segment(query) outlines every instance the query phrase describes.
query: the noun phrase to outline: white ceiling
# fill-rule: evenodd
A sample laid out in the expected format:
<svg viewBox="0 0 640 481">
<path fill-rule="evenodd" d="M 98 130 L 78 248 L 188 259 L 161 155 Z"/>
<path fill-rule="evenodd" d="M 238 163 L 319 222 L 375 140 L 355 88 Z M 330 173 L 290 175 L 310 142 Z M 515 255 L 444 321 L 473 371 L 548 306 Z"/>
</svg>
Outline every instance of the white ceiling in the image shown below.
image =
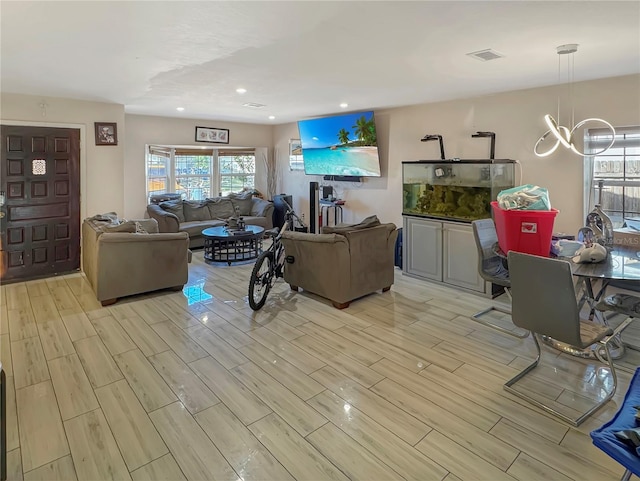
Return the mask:
<svg viewBox="0 0 640 481">
<path fill-rule="evenodd" d="M 418 1 L 414 2 L 242 1 L 107 1 L 5 1 L 0 1 L 1 87 L 4 92 L 111 102 L 125 105 L 126 113 L 264 123 L 282 123 L 341 111 L 339 103 L 348 102 L 348 111 L 376 109 L 482 95 L 558 83 L 558 56 L 554 47 L 568 43 L 581 44 L 575 56 L 575 81 L 640 73 L 640 2 L 636 1 L 467 1 Z M 506 57 L 483 63 L 464 54 L 489 48 L 498 51 Z M 240 106 L 246 102 L 265 104 L 260 110 Z M 234 92 L 239 86 L 249 90 L 244 96 Z"/>
</svg>

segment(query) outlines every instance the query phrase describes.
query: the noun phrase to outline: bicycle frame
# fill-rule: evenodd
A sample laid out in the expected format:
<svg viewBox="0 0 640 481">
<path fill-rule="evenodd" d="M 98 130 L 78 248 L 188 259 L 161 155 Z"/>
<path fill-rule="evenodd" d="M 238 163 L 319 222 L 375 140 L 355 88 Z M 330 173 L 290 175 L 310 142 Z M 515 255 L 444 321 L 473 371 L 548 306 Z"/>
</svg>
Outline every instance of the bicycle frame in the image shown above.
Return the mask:
<svg viewBox="0 0 640 481">
<path fill-rule="evenodd" d="M 257 310 L 261 308 L 264 304 L 275 279 L 283 276 L 286 259 L 284 248 L 281 240 L 285 232 L 293 229 L 295 219 L 304 227 L 306 227 L 302 221 L 296 214 L 291 206 L 285 201 L 288 209 L 285 215 L 285 221 L 278 231 L 277 234 L 273 235 L 274 229 L 267 232 L 272 235 L 273 241 L 270 247 L 261 254 L 256 261 L 251 277 L 249 287 L 249 303 L 252 309 Z M 266 261 L 268 268 L 266 271 L 261 271 L 261 268 Z M 259 293 L 257 297 L 253 297 L 255 293 Z"/>
</svg>

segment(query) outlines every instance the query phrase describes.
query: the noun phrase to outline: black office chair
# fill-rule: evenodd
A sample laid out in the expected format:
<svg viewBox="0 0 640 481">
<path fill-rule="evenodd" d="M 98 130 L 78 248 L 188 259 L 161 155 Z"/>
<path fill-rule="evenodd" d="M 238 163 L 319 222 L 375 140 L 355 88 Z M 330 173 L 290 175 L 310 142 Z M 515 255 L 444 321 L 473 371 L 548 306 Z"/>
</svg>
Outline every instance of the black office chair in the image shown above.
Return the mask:
<svg viewBox="0 0 640 481">
<path fill-rule="evenodd" d="M 536 256 L 511 251 L 508 255 L 512 300 L 512 321 L 519 327 L 531 331 L 537 350 L 537 356 L 534 362 L 504 385 L 504 389 L 576 426 L 611 399 L 617 389 L 617 378 L 610 351 L 610 343 L 631 321 L 631 317 L 613 330 L 608 326 L 580 319 L 570 262 Z M 583 350 L 598 343 L 598 357 L 607 363 L 612 380 L 610 390 L 606 391 L 607 381 L 602 380 L 602 390 L 607 393 L 605 397 L 583 414 L 576 418 L 572 418 L 512 387 L 518 381 L 534 369 L 540 361 L 541 349 L 538 336 L 547 336 L 555 340 L 565 343 L 578 350 Z"/>
<path fill-rule="evenodd" d="M 475 241 L 478 253 L 478 270 L 481 277 L 486 281 L 504 287 L 506 294 L 510 297 L 509 289 L 511 285 L 509 274 L 509 270 L 504 266 L 504 259 L 495 254 L 493 250 L 493 246 L 498 240 L 495 225 L 492 219 L 477 220 L 472 222 L 472 227 Z M 483 317 L 491 311 L 495 311 L 510 315 L 511 311 L 500 306 L 492 305 L 492 306 L 476 313 L 471 316 L 471 319 L 483 325 L 497 330 L 508 335 L 523 339 L 529 336 L 529 331 L 519 332 L 510 330 L 485 320 Z"/>
</svg>

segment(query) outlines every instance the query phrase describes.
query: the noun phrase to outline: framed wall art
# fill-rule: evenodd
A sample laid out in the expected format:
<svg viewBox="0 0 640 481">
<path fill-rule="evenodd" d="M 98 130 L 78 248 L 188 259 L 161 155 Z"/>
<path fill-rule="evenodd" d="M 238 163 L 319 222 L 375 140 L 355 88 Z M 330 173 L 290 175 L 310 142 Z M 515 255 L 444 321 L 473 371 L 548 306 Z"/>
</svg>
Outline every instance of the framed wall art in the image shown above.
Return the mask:
<svg viewBox="0 0 640 481">
<path fill-rule="evenodd" d="M 117 132 L 117 123 L 103 122 L 95 122 L 95 145 L 118 145 Z"/>
<path fill-rule="evenodd" d="M 206 127 L 196 126 L 195 137 L 195 141 L 198 142 L 214 143 L 229 144 L 229 130 L 227 129 L 212 128 Z"/>
<path fill-rule="evenodd" d="M 301 142 L 300 139 L 290 139 L 289 144 L 289 167 L 291 171 L 303 171 L 304 169 L 302 150 Z"/>
</svg>

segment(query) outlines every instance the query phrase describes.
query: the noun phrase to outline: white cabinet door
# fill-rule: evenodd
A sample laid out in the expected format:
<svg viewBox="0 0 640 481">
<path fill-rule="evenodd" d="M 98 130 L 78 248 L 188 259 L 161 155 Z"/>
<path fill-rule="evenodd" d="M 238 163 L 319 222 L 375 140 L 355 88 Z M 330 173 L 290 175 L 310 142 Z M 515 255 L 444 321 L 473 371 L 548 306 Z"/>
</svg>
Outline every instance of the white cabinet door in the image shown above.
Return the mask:
<svg viewBox="0 0 640 481">
<path fill-rule="evenodd" d="M 443 255 L 443 282 L 450 284 L 484 293 L 485 291 L 485 282 L 480 276 L 478 272 L 478 255 L 472 230 L 471 225 L 447 224 L 445 223 L 443 227 L 444 250 Z"/>
<path fill-rule="evenodd" d="M 404 269 L 406 273 L 438 281 L 442 281 L 442 223 L 423 220 L 421 219 L 404 217 L 403 240 L 403 249 Z"/>
</svg>

